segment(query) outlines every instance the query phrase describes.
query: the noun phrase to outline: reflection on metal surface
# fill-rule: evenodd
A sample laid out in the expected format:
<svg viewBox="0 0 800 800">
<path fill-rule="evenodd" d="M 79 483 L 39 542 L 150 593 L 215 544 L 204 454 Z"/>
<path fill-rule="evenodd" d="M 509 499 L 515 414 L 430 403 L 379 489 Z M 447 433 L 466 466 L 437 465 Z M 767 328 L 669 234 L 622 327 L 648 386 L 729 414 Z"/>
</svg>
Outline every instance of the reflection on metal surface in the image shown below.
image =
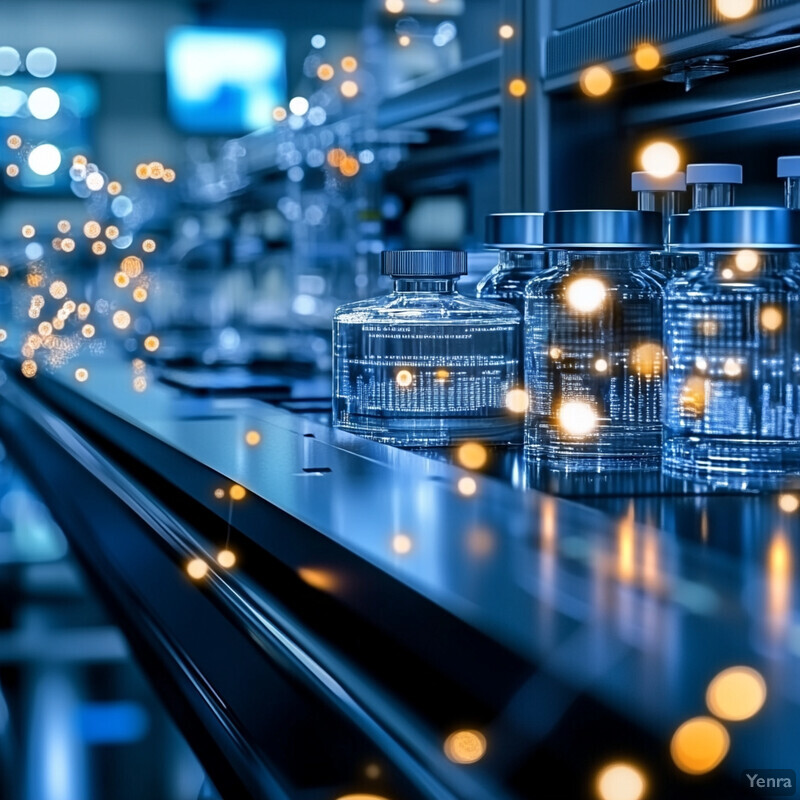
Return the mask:
<svg viewBox="0 0 800 800">
<path fill-rule="evenodd" d="M 472 764 L 482 759 L 485 754 L 487 746 L 486 738 L 480 731 L 467 729 L 454 732 L 447 737 L 444 744 L 444 752 L 448 759 L 459 764 Z"/>
<path fill-rule="evenodd" d="M 778 531 L 773 536 L 770 542 L 767 555 L 767 621 L 770 634 L 774 638 L 781 638 L 785 632 L 791 610 L 792 594 L 792 582 L 793 564 L 791 546 L 789 540 L 782 531 Z"/>
<path fill-rule="evenodd" d="M 697 775 L 707 773 L 720 764 L 727 754 L 730 746 L 730 737 L 724 726 L 712 717 L 695 717 L 682 724 L 676 731 L 671 740 L 670 751 L 675 764 L 684 772 Z"/>
<path fill-rule="evenodd" d="M 306 584 L 322 591 L 331 592 L 336 591 L 339 587 L 340 582 L 338 578 L 332 571 L 324 569 L 311 567 L 302 567 L 297 570 L 298 575 Z"/>
<path fill-rule="evenodd" d="M 478 442 L 467 442 L 459 447 L 457 453 L 457 457 L 460 464 L 466 468 L 476 470 L 480 469 L 486 465 L 488 458 L 488 454 L 486 448 Z"/>
<path fill-rule="evenodd" d="M 645 793 L 646 783 L 641 771 L 629 763 L 619 762 L 608 765 L 600 773 L 597 780 L 597 794 L 601 800 L 640 800 Z"/>
<path fill-rule="evenodd" d="M 395 534 L 392 539 L 392 550 L 399 555 L 405 555 L 411 552 L 413 548 L 413 540 L 407 534 Z"/>
<path fill-rule="evenodd" d="M 709 709 L 715 716 L 725 720 L 738 721 L 748 719 L 760 711 L 766 699 L 767 691 L 766 682 L 759 672 L 749 667 L 739 666 L 726 669 L 716 675 L 709 684 L 706 694 L 706 702 Z"/>
</svg>

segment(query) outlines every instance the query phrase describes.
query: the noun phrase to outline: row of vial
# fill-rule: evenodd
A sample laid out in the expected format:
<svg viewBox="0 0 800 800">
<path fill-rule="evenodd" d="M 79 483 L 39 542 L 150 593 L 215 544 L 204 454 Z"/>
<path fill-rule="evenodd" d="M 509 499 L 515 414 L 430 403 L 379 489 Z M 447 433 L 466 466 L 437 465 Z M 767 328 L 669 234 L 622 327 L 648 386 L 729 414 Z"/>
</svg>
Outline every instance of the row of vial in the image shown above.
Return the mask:
<svg viewBox="0 0 800 800">
<path fill-rule="evenodd" d="M 561 470 L 593 471 L 657 467 L 662 461 L 670 472 L 686 474 L 784 475 L 800 468 L 800 157 L 779 159 L 779 176 L 786 178 L 786 207 L 735 207 L 734 188 L 743 181 L 740 165 L 696 164 L 665 180 L 634 172 L 633 189 L 639 196 L 639 210 L 556 211 L 543 214 L 500 214 L 487 217 L 487 246 L 501 251 L 498 265 L 479 283 L 477 300 L 459 295 L 455 284 L 466 271 L 466 254 L 455 251 L 394 251 L 382 253 L 382 271 L 394 279 L 394 290 L 385 296 L 340 307 L 334 318 L 333 418 L 335 426 L 380 441 L 403 446 L 433 447 L 474 439 L 486 442 L 520 442 L 524 431 L 526 457 Z M 693 209 L 686 214 L 676 213 L 687 184 L 692 187 Z"/>
</svg>

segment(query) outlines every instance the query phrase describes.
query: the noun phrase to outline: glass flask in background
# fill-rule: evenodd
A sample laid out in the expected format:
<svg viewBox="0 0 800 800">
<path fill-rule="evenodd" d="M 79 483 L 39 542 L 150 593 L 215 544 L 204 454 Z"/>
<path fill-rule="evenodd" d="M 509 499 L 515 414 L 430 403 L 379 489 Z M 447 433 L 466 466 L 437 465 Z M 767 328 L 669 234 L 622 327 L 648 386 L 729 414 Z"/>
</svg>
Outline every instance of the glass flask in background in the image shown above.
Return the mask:
<svg viewBox="0 0 800 800">
<path fill-rule="evenodd" d="M 518 347 L 521 317 L 510 305 L 465 298 L 457 292 L 456 283 L 467 270 L 466 254 L 459 251 L 389 251 L 381 254 L 382 272 L 394 279 L 394 290 L 388 295 L 348 304 L 337 309 L 333 323 L 333 426 L 389 444 L 414 447 L 442 446 L 469 439 L 491 442 L 509 442 L 518 437 L 523 416 L 507 408 L 509 391 L 521 388 Z"/>
<path fill-rule="evenodd" d="M 661 437 L 660 411 L 663 361 L 662 342 L 662 277 L 653 272 L 652 253 L 661 249 L 662 223 L 660 213 L 644 211 L 558 211 L 545 214 L 545 246 L 549 248 L 550 269 L 530 282 L 526 293 L 526 383 L 530 402 L 526 427 L 526 457 L 566 471 L 599 471 L 657 466 L 660 459 Z"/>
<path fill-rule="evenodd" d="M 669 282 L 665 297 L 665 343 L 668 368 L 666 379 L 664 463 L 671 472 L 705 475 L 728 473 L 749 476 L 779 475 L 800 469 L 800 276 L 796 268 L 800 242 L 800 212 L 781 208 L 737 207 L 690 211 L 686 245 L 700 251 L 700 265 L 683 280 Z"/>
<path fill-rule="evenodd" d="M 504 302 L 511 304 L 523 315 L 525 311 L 525 289 L 528 281 L 542 272 L 546 259 L 543 243 L 543 213 L 510 213 L 487 215 L 485 226 L 485 248 L 499 251 L 497 265 L 477 284 L 477 296 L 481 299 Z"/>
<path fill-rule="evenodd" d="M 686 171 L 686 183 L 692 188 L 692 209 L 698 209 L 712 207 L 732 207 L 735 202 L 735 186 L 743 184 L 743 170 L 741 165 L 735 164 L 711 163 L 688 164 Z"/>
<path fill-rule="evenodd" d="M 794 210 L 800 209 L 800 156 L 785 156 L 778 158 L 778 178 L 785 178 L 785 207 Z"/>
</svg>

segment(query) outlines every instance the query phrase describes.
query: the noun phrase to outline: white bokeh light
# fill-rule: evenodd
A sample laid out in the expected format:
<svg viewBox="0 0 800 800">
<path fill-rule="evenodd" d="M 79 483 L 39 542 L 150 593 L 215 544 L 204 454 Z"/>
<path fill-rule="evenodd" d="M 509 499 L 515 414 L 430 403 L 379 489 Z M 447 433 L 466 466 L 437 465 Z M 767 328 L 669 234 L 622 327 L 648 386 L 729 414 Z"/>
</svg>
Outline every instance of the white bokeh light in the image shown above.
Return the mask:
<svg viewBox="0 0 800 800">
<path fill-rule="evenodd" d="M 33 117 L 42 120 L 46 120 L 52 118 L 58 111 L 60 107 L 60 99 L 58 94 L 52 89 L 48 87 L 40 87 L 33 91 L 28 98 L 28 107 Z"/>
<path fill-rule="evenodd" d="M 290 111 L 294 114 L 300 116 L 304 115 L 309 110 L 309 102 L 305 97 L 297 96 L 290 100 L 289 105 Z"/>
<path fill-rule="evenodd" d="M 43 144 L 34 148 L 28 156 L 28 163 L 32 171 L 39 175 L 45 176 L 53 174 L 59 167 L 61 163 L 61 153 L 58 148 L 51 144 Z"/>
<path fill-rule="evenodd" d="M 14 47 L 4 46 L 0 48 L 0 75 L 5 76 L 13 75 L 19 68 L 21 63 L 21 59 L 18 52 Z"/>
<path fill-rule="evenodd" d="M 55 53 L 47 47 L 35 47 L 27 54 L 25 63 L 26 69 L 33 77 L 44 78 L 51 76 L 55 71 L 57 63 L 57 59 Z"/>
</svg>

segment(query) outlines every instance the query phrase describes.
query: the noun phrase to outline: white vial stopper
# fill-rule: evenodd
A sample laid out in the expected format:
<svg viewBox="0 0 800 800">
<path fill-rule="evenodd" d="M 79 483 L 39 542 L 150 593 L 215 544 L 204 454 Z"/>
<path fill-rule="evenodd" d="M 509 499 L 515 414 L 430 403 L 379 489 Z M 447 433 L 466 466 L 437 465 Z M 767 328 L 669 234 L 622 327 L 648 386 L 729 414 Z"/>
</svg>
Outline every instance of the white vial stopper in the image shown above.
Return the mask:
<svg viewBox="0 0 800 800">
<path fill-rule="evenodd" d="M 686 167 L 686 184 L 743 184 L 743 169 L 741 165 L 735 164 L 727 164 L 708 163 L 704 164 L 691 164 Z"/>
<path fill-rule="evenodd" d="M 800 177 L 800 156 L 785 156 L 778 158 L 778 170 L 777 177 L 782 178 L 795 178 Z"/>
<path fill-rule="evenodd" d="M 687 185 L 686 174 L 683 172 L 676 172 L 672 175 L 663 178 L 654 176 L 650 173 L 642 171 L 632 172 L 631 179 L 632 192 L 674 192 L 685 191 Z"/>
</svg>

